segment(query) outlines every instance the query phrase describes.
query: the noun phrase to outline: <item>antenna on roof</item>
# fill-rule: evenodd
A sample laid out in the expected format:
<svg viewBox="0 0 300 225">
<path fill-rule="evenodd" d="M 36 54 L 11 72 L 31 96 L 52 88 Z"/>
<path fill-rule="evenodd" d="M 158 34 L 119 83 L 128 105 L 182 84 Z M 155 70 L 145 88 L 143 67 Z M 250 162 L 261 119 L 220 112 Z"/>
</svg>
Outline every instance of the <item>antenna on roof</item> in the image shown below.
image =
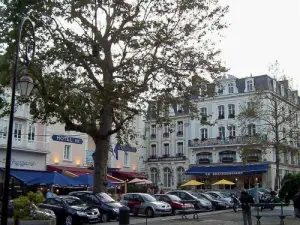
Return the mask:
<svg viewBox="0 0 300 225">
<path fill-rule="evenodd" d="M 251 72 L 250 77 L 253 77 L 252 73 Z"/>
</svg>

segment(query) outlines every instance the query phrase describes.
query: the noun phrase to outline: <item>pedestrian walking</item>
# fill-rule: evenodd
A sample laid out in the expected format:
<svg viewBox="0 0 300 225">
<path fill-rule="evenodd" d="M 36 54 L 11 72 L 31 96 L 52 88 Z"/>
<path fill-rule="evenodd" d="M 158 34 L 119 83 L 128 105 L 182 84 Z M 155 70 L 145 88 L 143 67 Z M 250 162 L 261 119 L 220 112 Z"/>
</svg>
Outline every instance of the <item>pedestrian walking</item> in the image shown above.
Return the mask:
<svg viewBox="0 0 300 225">
<path fill-rule="evenodd" d="M 300 189 L 296 195 L 295 195 L 293 199 L 294 211 L 294 215 L 296 219 L 300 219 Z"/>
<path fill-rule="evenodd" d="M 246 190 L 244 188 L 241 193 L 241 195 L 239 199 L 241 203 L 242 213 L 243 217 L 244 225 L 252 225 L 251 210 L 250 204 L 255 202 L 252 196 L 248 194 Z"/>
</svg>

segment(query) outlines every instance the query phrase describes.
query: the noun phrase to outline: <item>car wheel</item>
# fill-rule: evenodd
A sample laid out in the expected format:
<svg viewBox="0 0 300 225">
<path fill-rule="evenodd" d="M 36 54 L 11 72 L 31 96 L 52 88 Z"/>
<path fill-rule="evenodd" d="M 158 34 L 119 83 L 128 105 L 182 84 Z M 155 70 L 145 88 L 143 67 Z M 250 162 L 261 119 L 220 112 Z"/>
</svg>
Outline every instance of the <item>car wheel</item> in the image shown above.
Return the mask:
<svg viewBox="0 0 300 225">
<path fill-rule="evenodd" d="M 149 217 L 154 217 L 154 212 L 152 208 L 147 208 L 146 211 L 146 216 Z"/>
<path fill-rule="evenodd" d="M 106 213 L 103 213 L 101 216 L 101 221 L 104 223 L 108 222 L 108 217 Z"/>
<path fill-rule="evenodd" d="M 65 225 L 72 225 L 72 215 L 71 217 L 70 215 L 66 217 Z"/>
</svg>

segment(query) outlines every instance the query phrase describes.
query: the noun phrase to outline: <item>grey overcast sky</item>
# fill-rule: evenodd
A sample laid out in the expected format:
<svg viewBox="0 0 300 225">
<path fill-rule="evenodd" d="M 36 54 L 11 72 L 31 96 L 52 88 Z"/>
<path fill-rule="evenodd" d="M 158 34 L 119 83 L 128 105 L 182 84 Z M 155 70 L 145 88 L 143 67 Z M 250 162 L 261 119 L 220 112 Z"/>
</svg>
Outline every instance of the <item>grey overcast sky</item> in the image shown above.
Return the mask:
<svg viewBox="0 0 300 225">
<path fill-rule="evenodd" d="M 222 41 L 221 45 L 222 53 L 222 58 L 230 70 L 228 73 L 238 77 L 248 76 L 252 73 L 254 75 L 264 74 L 268 73 L 269 64 L 278 60 L 287 77 L 293 79 L 293 86 L 300 91 L 300 0 L 218 0 L 223 4 L 227 4 L 230 8 L 226 19 L 231 24 L 225 33 L 225 37 Z"/>
</svg>

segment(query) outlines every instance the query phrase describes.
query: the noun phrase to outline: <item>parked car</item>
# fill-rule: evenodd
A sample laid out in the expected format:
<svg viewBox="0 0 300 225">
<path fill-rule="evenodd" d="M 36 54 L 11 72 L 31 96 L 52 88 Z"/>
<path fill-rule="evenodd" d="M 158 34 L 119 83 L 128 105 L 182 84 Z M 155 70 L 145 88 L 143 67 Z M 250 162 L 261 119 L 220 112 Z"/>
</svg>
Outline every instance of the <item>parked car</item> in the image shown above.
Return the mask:
<svg viewBox="0 0 300 225">
<path fill-rule="evenodd" d="M 156 200 L 157 199 L 148 194 L 140 193 L 130 193 L 122 195 L 120 203 L 123 205 L 127 206 L 130 210 L 130 212 L 134 214 L 135 216 L 139 214 L 144 214 L 148 217 L 153 217 L 156 215 L 169 215 L 172 213 L 172 209 L 170 205 L 168 203 Z"/>
<path fill-rule="evenodd" d="M 230 205 L 228 204 L 226 200 L 217 199 L 206 193 L 199 193 L 199 195 L 205 198 L 211 202 L 212 204 L 212 209 L 215 210 L 224 209 L 229 208 Z"/>
<path fill-rule="evenodd" d="M 207 192 L 204 192 L 219 200 L 225 200 L 229 205 L 231 207 L 233 206 L 233 202 L 231 197 L 230 196 L 226 196 L 220 192 L 218 191 L 211 191 Z"/>
<path fill-rule="evenodd" d="M 83 201 L 76 197 L 70 196 L 57 196 L 52 198 L 48 198 L 45 202 L 39 205 L 40 208 L 53 210 L 52 211 L 56 214 L 57 224 L 64 225 L 80 225 L 86 223 L 91 223 L 100 221 L 100 214 L 98 209 L 87 206 Z"/>
<path fill-rule="evenodd" d="M 42 209 L 36 206 L 35 204 L 31 203 L 32 209 L 32 215 L 35 216 L 42 216 L 49 219 L 50 220 L 55 220 L 56 218 L 55 214 L 52 210 L 46 209 Z M 14 213 L 14 209 L 13 200 L 10 200 L 8 206 L 8 217 L 11 218 L 13 217 Z M 2 209 L 2 201 L 0 201 L 0 209 Z M 2 212 L 1 211 L 3 210 L 0 210 L 0 216 Z"/>
<path fill-rule="evenodd" d="M 190 203 L 194 205 L 195 209 L 200 210 L 211 211 L 212 209 L 212 203 L 206 199 L 199 195 L 196 196 L 193 192 L 189 191 L 181 190 L 177 190 L 169 192 L 166 194 L 174 195 L 178 197 L 183 201 L 186 203 Z"/>
<path fill-rule="evenodd" d="M 100 213 L 101 221 L 103 222 L 107 222 L 111 220 L 118 220 L 119 216 L 119 210 L 122 206 L 120 203 L 115 201 L 112 197 L 105 193 L 94 193 L 91 191 L 79 191 L 75 192 L 72 192 L 68 194 L 79 198 L 89 206 L 98 209 Z"/>
<path fill-rule="evenodd" d="M 187 211 L 194 210 L 194 205 L 189 203 L 182 203 L 182 200 L 178 197 L 174 195 L 166 194 L 155 194 L 154 196 L 158 201 L 162 201 L 167 203 L 170 204 L 170 205 L 172 209 L 172 213 L 175 214 L 177 210 L 185 210 Z"/>
</svg>

